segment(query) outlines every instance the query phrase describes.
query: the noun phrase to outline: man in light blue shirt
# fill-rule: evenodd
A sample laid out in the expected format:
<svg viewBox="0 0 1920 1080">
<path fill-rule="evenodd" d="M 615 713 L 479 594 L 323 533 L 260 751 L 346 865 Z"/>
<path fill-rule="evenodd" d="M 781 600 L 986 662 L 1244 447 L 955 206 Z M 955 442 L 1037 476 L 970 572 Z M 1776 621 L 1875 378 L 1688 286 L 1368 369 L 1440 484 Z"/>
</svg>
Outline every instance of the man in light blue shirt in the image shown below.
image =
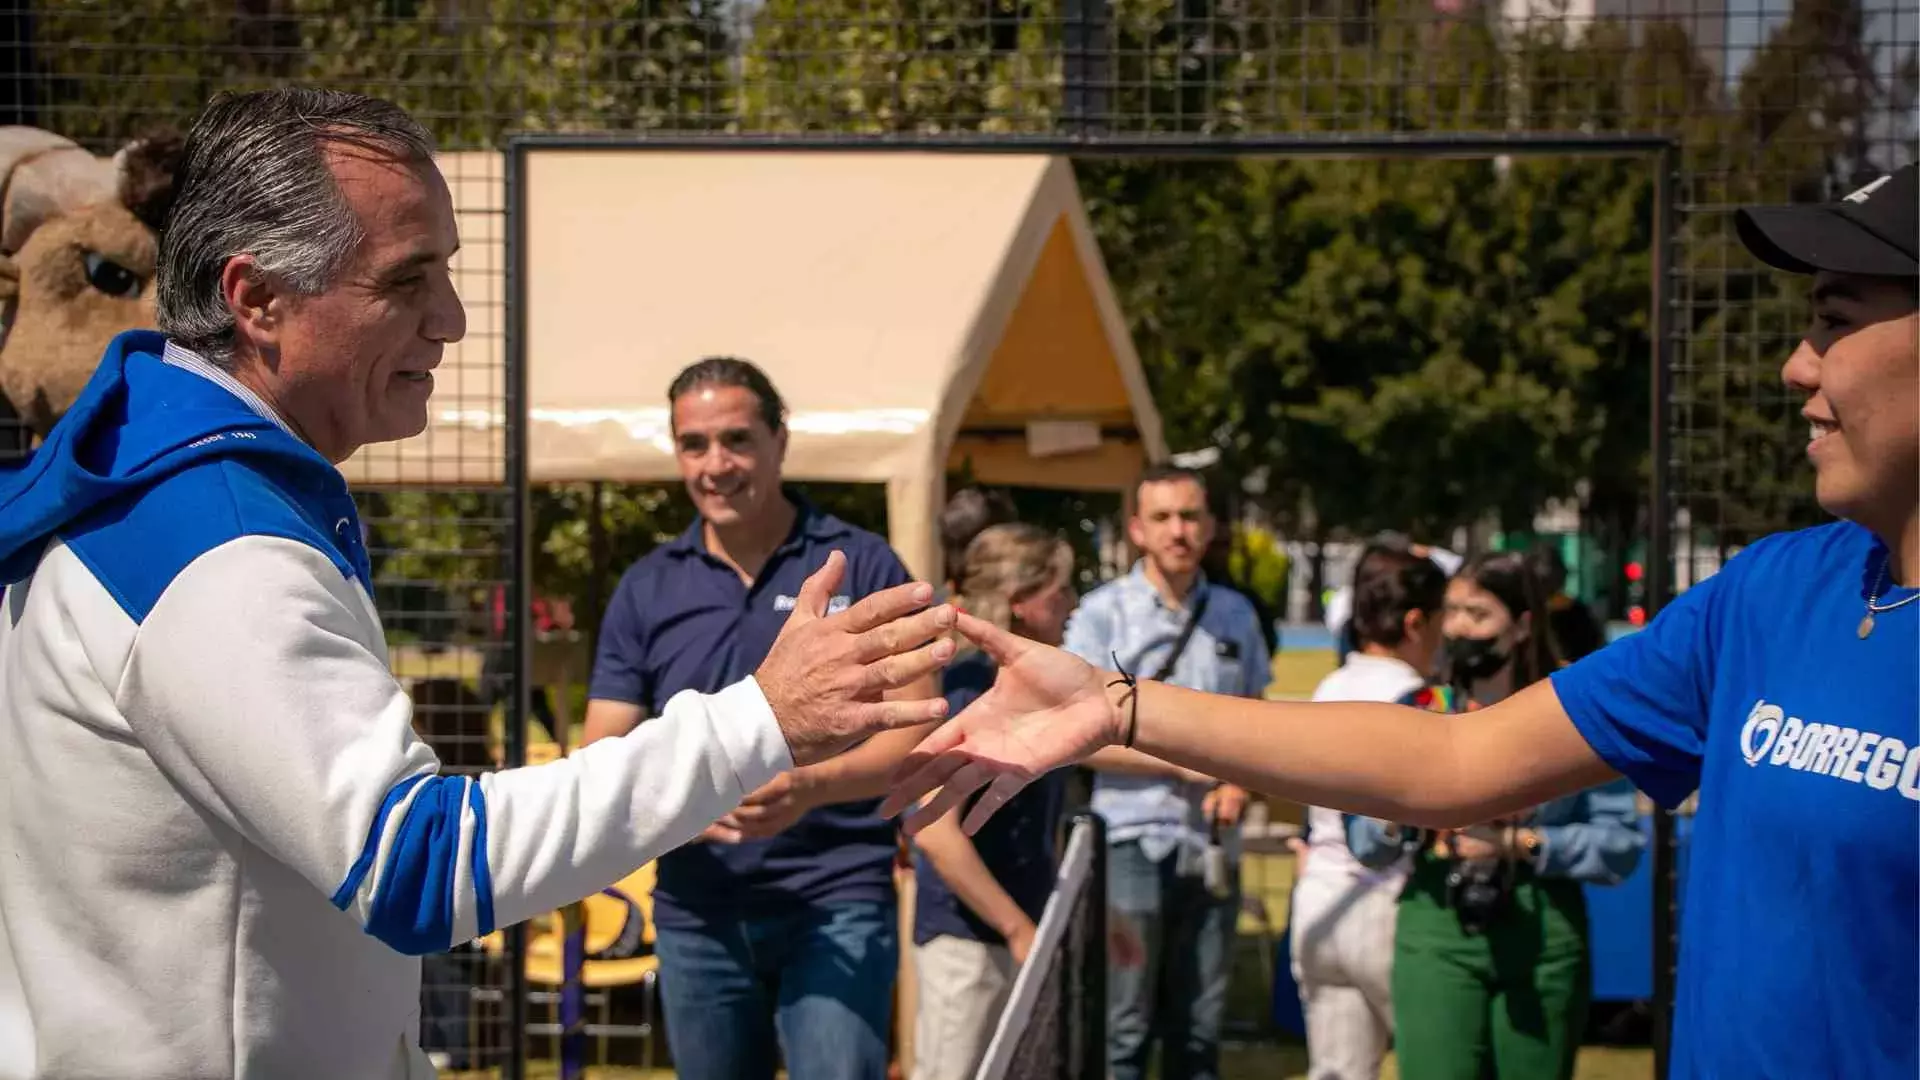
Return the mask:
<svg viewBox="0 0 1920 1080">
<path fill-rule="evenodd" d="M 1237 824 L 1247 799 L 1246 791 L 1130 750 L 1111 746 L 1087 760 L 1097 771 L 1092 804 L 1109 828 L 1109 903 L 1139 927 L 1146 963 L 1110 976 L 1110 1058 L 1114 1080 L 1136 1080 L 1146 1074 L 1155 1031 L 1166 1038 L 1160 1074 L 1168 1080 L 1210 1080 L 1218 1075 L 1218 1046 L 1232 942 L 1239 908 Z M 1199 566 L 1216 529 L 1202 478 L 1190 470 L 1155 466 L 1138 480 L 1128 535 L 1143 555 L 1128 574 L 1091 591 L 1068 626 L 1064 648 L 1089 661 L 1173 684 L 1219 694 L 1260 697 L 1270 680 L 1270 654 L 1252 603 L 1239 592 L 1206 580 Z M 1221 848 L 1208 874 L 1208 847 L 1216 838 Z"/>
</svg>

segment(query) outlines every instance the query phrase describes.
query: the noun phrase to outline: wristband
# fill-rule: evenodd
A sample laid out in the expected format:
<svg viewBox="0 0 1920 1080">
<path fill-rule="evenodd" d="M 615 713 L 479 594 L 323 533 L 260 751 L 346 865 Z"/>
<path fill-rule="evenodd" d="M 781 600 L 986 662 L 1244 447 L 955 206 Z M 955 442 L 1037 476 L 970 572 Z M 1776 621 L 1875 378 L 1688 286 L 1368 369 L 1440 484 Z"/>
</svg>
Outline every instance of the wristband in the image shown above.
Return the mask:
<svg viewBox="0 0 1920 1080">
<path fill-rule="evenodd" d="M 1137 679 L 1118 662 L 1117 653 L 1111 653 L 1115 666 L 1115 670 L 1119 672 L 1120 678 L 1107 684 L 1110 687 L 1123 684 L 1129 688 L 1129 718 L 1123 745 L 1129 749 L 1133 748 L 1137 729 L 1138 699 L 1139 695 Z"/>
</svg>

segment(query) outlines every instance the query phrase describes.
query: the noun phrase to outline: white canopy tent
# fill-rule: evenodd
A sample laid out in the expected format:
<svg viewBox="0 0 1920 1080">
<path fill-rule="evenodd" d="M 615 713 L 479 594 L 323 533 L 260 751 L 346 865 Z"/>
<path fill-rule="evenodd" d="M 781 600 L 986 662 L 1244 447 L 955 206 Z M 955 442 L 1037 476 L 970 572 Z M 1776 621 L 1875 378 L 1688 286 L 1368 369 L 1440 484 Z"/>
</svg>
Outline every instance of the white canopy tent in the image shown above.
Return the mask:
<svg viewBox="0 0 1920 1080">
<path fill-rule="evenodd" d="M 936 580 L 941 568 L 936 524 L 948 471 L 966 463 L 981 482 L 1079 490 L 1122 489 L 1147 461 L 1165 457 L 1159 421 L 1066 160 L 1050 156 L 889 151 L 668 151 L 638 147 L 567 149 L 526 149 L 524 326 L 529 398 L 529 476 L 532 481 L 676 482 L 665 389 L 680 368 L 706 355 L 741 355 L 765 369 L 790 405 L 789 479 L 886 483 L 891 541 L 914 574 Z M 494 153 L 443 156 L 463 230 L 456 277 L 469 311 L 469 333 L 443 363 L 429 429 L 415 440 L 366 450 L 344 467 L 362 485 L 497 483 L 503 472 L 504 163 Z"/>
</svg>

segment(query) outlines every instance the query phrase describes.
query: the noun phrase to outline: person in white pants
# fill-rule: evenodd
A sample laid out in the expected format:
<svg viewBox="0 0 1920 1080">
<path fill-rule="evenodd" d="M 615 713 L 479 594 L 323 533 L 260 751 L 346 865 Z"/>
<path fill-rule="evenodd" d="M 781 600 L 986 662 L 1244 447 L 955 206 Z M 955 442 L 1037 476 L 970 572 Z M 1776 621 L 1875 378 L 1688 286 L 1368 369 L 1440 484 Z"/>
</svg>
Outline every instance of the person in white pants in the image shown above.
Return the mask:
<svg viewBox="0 0 1920 1080">
<path fill-rule="evenodd" d="M 1291 942 L 1292 969 L 1305 1013 L 1309 1057 L 1308 1080 L 1370 1080 L 1377 1075 L 1392 1035 L 1391 977 L 1398 900 L 1408 872 L 1404 859 L 1376 871 L 1360 865 L 1348 847 L 1344 817 L 1338 810 L 1309 806 L 1307 839 L 1292 895 Z M 1397 701 L 1420 687 L 1438 649 L 1446 577 L 1432 560 L 1405 548 L 1375 544 L 1360 557 L 1351 591 L 1355 650 L 1315 688 L 1314 701 Z"/>
</svg>

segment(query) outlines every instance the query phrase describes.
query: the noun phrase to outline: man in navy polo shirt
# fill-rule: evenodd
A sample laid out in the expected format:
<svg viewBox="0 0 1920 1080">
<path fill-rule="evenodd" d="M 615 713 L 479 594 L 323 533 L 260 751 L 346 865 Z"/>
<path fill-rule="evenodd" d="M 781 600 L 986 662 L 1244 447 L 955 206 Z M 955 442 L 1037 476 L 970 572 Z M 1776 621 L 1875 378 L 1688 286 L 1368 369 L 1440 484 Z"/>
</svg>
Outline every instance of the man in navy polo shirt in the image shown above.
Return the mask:
<svg viewBox="0 0 1920 1080">
<path fill-rule="evenodd" d="M 1764 263 L 1810 278 L 1814 324 L 1781 369 L 1787 388 L 1801 398 L 1817 499 L 1839 521 L 1760 539 L 1668 606 L 1646 627 L 1489 708 L 1449 717 L 1372 703 L 1287 704 L 1235 701 L 1140 680 L 1136 690 L 1083 662 L 962 615 L 957 626 L 999 662 L 997 684 L 912 754 L 885 809 L 906 806 L 940 788 L 908 824 L 916 829 L 991 783 L 970 815 L 973 828 L 1031 777 L 1114 741 L 1284 797 L 1430 827 L 1460 828 L 1624 775 L 1665 806 L 1700 795 L 1684 885 L 1670 1075 L 1676 1079 L 1829 1077 L 1912 1080 L 1920 1070 L 1920 554 L 1920 185 L 1910 164 L 1827 205 L 1751 208 L 1735 217 L 1742 242 Z M 1540 845 L 1520 856 L 1542 865 L 1554 856 Z"/>
<path fill-rule="evenodd" d="M 655 911 L 668 1039 L 682 1080 L 771 1080 L 781 1050 L 793 1080 L 879 1080 L 885 1075 L 898 950 L 893 862 L 897 847 L 895 826 L 875 813 L 888 771 L 927 729 L 892 731 L 831 762 L 784 773 L 691 843 L 659 859 Z M 668 390 L 678 462 L 699 517 L 685 533 L 642 558 L 624 574 L 603 621 L 589 694 L 585 741 L 627 733 L 682 689 L 717 690 L 753 670 L 778 636 L 806 574 L 836 548 L 848 557 L 844 593 L 829 605 L 832 611 L 911 578 L 885 540 L 818 510 L 780 483 L 787 434 L 783 401 L 762 371 L 742 359 L 710 357 L 684 370 Z M 910 688 L 925 697 L 937 691 L 930 682 Z"/>
</svg>

